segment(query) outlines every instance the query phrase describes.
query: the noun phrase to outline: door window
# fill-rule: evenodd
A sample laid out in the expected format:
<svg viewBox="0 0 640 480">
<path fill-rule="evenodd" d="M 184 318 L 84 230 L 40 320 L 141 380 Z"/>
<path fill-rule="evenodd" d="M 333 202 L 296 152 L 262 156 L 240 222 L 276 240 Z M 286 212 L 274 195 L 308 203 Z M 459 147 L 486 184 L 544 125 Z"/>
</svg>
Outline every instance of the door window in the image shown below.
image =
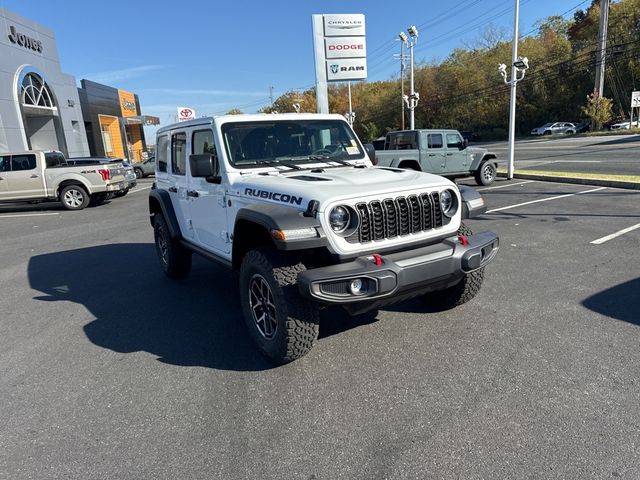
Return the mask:
<svg viewBox="0 0 640 480">
<path fill-rule="evenodd" d="M 0 172 L 6 172 L 11 170 L 10 166 L 11 162 L 11 157 L 9 156 L 3 156 L 1 157 L 0 158 Z"/>
<path fill-rule="evenodd" d="M 443 141 L 442 134 L 428 134 L 427 136 L 428 148 L 442 148 L 443 146 Z"/>
<path fill-rule="evenodd" d="M 156 156 L 157 160 L 157 168 L 159 172 L 167 172 L 167 157 L 168 137 L 164 135 L 159 137 L 158 136 Z"/>
<path fill-rule="evenodd" d="M 459 147 L 462 143 L 462 139 L 458 134 L 452 133 L 447 133 L 446 135 L 447 147 L 450 148 L 459 148 Z"/>
<path fill-rule="evenodd" d="M 35 155 L 13 155 L 11 158 L 11 171 L 17 171 L 32 170 L 36 168 L 36 162 Z"/>
<path fill-rule="evenodd" d="M 181 132 L 173 135 L 172 136 L 171 162 L 172 168 L 172 173 L 176 175 L 185 175 L 186 157 L 186 133 Z"/>
</svg>

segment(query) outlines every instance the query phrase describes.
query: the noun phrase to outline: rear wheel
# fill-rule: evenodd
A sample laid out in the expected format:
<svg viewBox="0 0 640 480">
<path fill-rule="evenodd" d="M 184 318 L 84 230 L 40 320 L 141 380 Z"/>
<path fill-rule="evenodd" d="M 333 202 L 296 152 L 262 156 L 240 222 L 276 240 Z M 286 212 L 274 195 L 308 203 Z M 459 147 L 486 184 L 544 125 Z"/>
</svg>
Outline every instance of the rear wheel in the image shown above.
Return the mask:
<svg viewBox="0 0 640 480">
<path fill-rule="evenodd" d="M 154 220 L 154 236 L 157 255 L 162 269 L 167 276 L 171 278 L 183 278 L 189 275 L 192 263 L 192 253 L 176 240 L 172 238 L 164 217 L 160 214 L 156 214 Z"/>
<path fill-rule="evenodd" d="M 137 180 L 143 178 L 143 173 L 142 169 L 138 168 L 136 168 L 134 169 Z"/>
<path fill-rule="evenodd" d="M 479 185 L 485 186 L 489 185 L 493 183 L 496 177 L 496 168 L 494 163 L 490 160 L 482 163 L 474 175 L 476 183 Z"/>
<path fill-rule="evenodd" d="M 90 197 L 84 188 L 78 185 L 69 185 L 64 187 L 60 193 L 60 200 L 65 208 L 69 210 L 80 210 L 85 208 L 89 203 Z"/>
<path fill-rule="evenodd" d="M 319 309 L 318 305 L 301 297 L 297 287 L 297 275 L 306 269 L 305 265 L 281 253 L 267 249 L 249 251 L 243 259 L 240 271 L 240 295 L 245 322 L 250 335 L 260 351 L 274 363 L 281 364 L 290 362 L 303 356 L 310 351 L 318 336 L 319 328 Z"/>
<path fill-rule="evenodd" d="M 475 297 L 479 291 L 483 282 L 484 272 L 484 267 L 466 274 L 460 282 L 446 289 L 425 294 L 421 296 L 421 300 L 426 304 L 443 310 L 450 309 L 463 304 Z M 458 235 L 473 235 L 471 230 L 463 222 L 458 231 Z"/>
</svg>

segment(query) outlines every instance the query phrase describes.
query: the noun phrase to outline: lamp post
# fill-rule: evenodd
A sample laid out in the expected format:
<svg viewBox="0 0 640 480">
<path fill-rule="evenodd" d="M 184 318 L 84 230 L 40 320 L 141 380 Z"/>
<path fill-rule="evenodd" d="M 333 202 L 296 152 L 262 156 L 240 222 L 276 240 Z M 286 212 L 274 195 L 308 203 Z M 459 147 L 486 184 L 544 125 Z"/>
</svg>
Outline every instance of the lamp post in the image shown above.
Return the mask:
<svg viewBox="0 0 640 480">
<path fill-rule="evenodd" d="M 414 81 L 414 54 L 413 49 L 417 42 L 419 34 L 416 26 L 413 25 L 407 28 L 411 41 L 407 43 L 410 53 L 410 96 L 403 95 L 403 98 L 410 112 L 410 128 L 412 131 L 415 127 L 415 109 L 419 100 L 419 93 L 415 92 Z M 404 43 L 408 40 L 404 32 L 400 32 L 399 37 Z"/>
<path fill-rule="evenodd" d="M 405 130 L 405 111 L 404 113 L 405 106 L 404 83 L 404 71 L 405 67 L 404 48 L 409 44 L 407 43 L 408 37 L 404 32 L 400 32 L 398 36 L 401 43 L 400 46 L 400 74 L 401 96 L 401 130 Z"/>
<path fill-rule="evenodd" d="M 512 60 L 511 81 L 507 80 L 506 64 L 499 64 L 498 70 L 505 83 L 511 87 L 510 107 L 509 128 L 509 159 L 507 175 L 507 179 L 512 179 L 514 171 L 514 153 L 515 131 L 516 92 L 516 84 L 523 79 L 526 71 L 529 67 L 527 57 L 518 57 L 518 32 L 519 10 L 519 0 L 515 0 L 514 31 L 512 46 Z M 523 74 L 518 78 L 519 72 Z"/>
</svg>

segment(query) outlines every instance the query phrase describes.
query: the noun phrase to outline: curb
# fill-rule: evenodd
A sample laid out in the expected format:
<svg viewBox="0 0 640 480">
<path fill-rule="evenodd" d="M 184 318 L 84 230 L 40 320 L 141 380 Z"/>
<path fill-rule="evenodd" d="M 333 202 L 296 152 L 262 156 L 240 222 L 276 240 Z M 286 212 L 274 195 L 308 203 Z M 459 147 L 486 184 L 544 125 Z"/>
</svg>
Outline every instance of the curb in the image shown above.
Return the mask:
<svg viewBox="0 0 640 480">
<path fill-rule="evenodd" d="M 587 185 L 626 189 L 640 190 L 640 183 L 614 180 L 590 179 L 586 178 L 570 177 L 560 177 L 549 175 L 544 175 L 520 173 L 514 173 L 513 178 L 554 182 Z M 497 173 L 497 176 L 506 178 L 508 174 L 504 173 Z"/>
</svg>

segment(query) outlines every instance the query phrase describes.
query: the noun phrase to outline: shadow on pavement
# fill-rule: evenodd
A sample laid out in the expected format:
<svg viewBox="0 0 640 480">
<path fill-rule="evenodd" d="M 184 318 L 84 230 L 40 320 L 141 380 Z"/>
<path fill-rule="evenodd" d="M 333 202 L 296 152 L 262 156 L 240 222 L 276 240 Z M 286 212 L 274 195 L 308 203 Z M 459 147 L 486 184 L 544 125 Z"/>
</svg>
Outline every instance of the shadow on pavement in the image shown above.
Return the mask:
<svg viewBox="0 0 640 480">
<path fill-rule="evenodd" d="M 121 353 L 144 351 L 157 356 L 159 361 L 177 366 L 199 366 L 226 370 L 247 371 L 265 370 L 273 367 L 255 349 L 246 332 L 238 299 L 236 281 L 227 271 L 195 256 L 192 274 L 187 280 L 172 281 L 162 274 L 158 265 L 153 244 L 112 244 L 35 256 L 29 261 L 28 276 L 31 287 L 46 294 L 35 298 L 42 301 L 71 301 L 85 306 L 96 319 L 82 327 L 87 337 L 95 345 Z M 59 317 L 60 322 L 73 320 Z"/>
<path fill-rule="evenodd" d="M 585 307 L 593 311 L 617 320 L 625 321 L 640 326 L 640 277 L 634 279 L 598 293 L 588 298 L 582 302 Z"/>
<path fill-rule="evenodd" d="M 624 136 L 601 142 L 597 142 L 592 144 L 588 144 L 585 146 L 604 145 L 617 145 L 631 143 L 637 143 L 640 138 L 640 136 L 631 134 L 628 136 Z"/>
</svg>

